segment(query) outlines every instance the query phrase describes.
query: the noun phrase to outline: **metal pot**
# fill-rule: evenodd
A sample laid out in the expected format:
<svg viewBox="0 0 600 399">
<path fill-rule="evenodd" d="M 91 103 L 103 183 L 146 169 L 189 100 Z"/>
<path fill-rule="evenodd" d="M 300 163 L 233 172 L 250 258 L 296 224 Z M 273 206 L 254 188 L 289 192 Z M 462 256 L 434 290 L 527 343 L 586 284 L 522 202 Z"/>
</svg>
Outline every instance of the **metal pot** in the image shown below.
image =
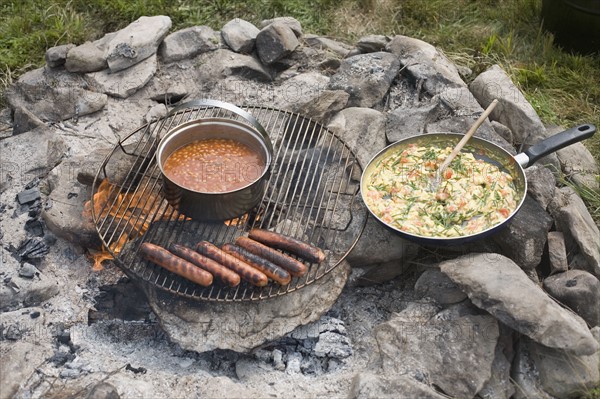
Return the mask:
<svg viewBox="0 0 600 399">
<path fill-rule="evenodd" d="M 182 214 L 193 219 L 205 221 L 221 221 L 238 217 L 249 211 L 260 202 L 265 191 L 269 176 L 273 153 L 272 143 L 267 133 L 257 120 L 249 113 L 231 104 L 213 100 L 197 100 L 185 103 L 171 111 L 172 114 L 184 108 L 199 107 L 216 107 L 225 109 L 240 116 L 252 125 L 228 118 L 212 117 L 193 120 L 177 126 L 165 134 L 159 142 L 156 153 L 156 160 L 161 172 L 163 181 L 163 190 L 168 203 Z M 191 190 L 172 181 L 165 173 L 163 166 L 168 157 L 176 150 L 189 143 L 199 140 L 212 138 L 232 139 L 248 146 L 260 155 L 264 161 L 265 167 L 260 176 L 243 187 L 227 192 L 202 192 Z"/>
<path fill-rule="evenodd" d="M 466 147 L 477 159 L 481 159 L 498 167 L 512 176 L 517 193 L 517 206 L 509 215 L 507 219 L 483 231 L 474 234 L 457 237 L 432 237 L 413 234 L 399 229 L 383 221 L 367 206 L 372 215 L 389 228 L 397 232 L 404 237 L 417 243 L 431 245 L 458 245 L 485 237 L 496 232 L 512 219 L 522 205 L 527 192 L 527 184 L 524 169 L 543 157 L 557 150 L 590 137 L 595 133 L 595 125 L 587 124 L 572 128 L 552 136 L 532 146 L 528 150 L 513 157 L 510 153 L 495 144 L 480 138 L 472 137 Z M 463 136 L 462 134 L 452 133 L 436 133 L 414 136 L 398 141 L 383 149 L 370 160 L 361 177 L 361 195 L 365 203 L 366 184 L 379 161 L 389 155 L 398 151 L 403 151 L 409 144 L 437 148 L 454 147 Z"/>
</svg>

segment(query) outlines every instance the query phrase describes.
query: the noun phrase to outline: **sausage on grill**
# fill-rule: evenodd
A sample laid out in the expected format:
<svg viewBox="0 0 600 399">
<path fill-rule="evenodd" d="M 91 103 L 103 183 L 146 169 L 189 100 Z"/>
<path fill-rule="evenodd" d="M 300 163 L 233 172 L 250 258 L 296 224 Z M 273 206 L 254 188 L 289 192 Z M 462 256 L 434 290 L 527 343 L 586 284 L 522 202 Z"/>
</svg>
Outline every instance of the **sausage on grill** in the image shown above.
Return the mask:
<svg viewBox="0 0 600 399">
<path fill-rule="evenodd" d="M 303 276 L 308 270 L 307 266 L 301 262 L 276 250 L 247 237 L 238 237 L 235 242 L 239 246 L 254 254 L 259 256 L 272 262 L 288 271 L 293 276 Z"/>
<path fill-rule="evenodd" d="M 210 273 L 179 257 L 173 254 L 167 250 L 157 245 L 149 243 L 143 243 L 140 247 L 141 254 L 148 260 L 188 280 L 203 286 L 207 286 L 211 285 L 213 281 L 213 277 Z"/>
<path fill-rule="evenodd" d="M 228 243 L 222 246 L 223 251 L 243 261 L 253 267 L 259 270 L 276 282 L 281 285 L 286 285 L 290 282 L 291 278 L 290 274 L 287 271 L 271 262 L 236 245 Z"/>
<path fill-rule="evenodd" d="M 168 249 L 174 254 L 213 274 L 213 276 L 219 279 L 229 286 L 234 287 L 240 284 L 240 276 L 231 270 L 212 259 L 197 252 L 192 249 L 182 245 L 175 244 L 171 244 Z"/>
<path fill-rule="evenodd" d="M 254 240 L 271 247 L 288 251 L 312 263 L 322 263 L 325 259 L 325 253 L 319 248 L 310 244 L 289 236 L 274 232 L 262 229 L 252 229 L 249 233 L 249 237 Z"/>
<path fill-rule="evenodd" d="M 240 277 L 254 285 L 261 287 L 268 284 L 268 278 L 265 274 L 249 265 L 241 260 L 223 251 L 213 244 L 206 241 L 201 241 L 195 248 L 199 253 L 208 257 L 227 267 L 240 275 Z"/>
</svg>

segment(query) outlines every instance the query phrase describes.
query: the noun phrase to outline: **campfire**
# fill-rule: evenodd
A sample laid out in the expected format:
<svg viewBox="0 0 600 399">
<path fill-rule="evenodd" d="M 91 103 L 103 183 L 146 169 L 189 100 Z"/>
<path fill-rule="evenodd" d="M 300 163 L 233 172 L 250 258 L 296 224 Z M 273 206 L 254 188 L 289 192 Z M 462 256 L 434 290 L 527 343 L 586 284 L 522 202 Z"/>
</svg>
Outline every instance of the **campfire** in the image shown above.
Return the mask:
<svg viewBox="0 0 600 399">
<path fill-rule="evenodd" d="M 108 247 L 104 246 L 100 251 L 92 250 L 93 270 L 97 271 L 103 269 L 102 262 L 106 260 L 111 260 L 120 253 L 126 243 L 143 235 L 149 229 L 150 221 L 146 219 L 146 215 L 153 215 L 158 213 L 161 208 L 172 208 L 155 195 L 144 196 L 142 192 L 121 192 L 117 185 L 113 184 L 107 179 L 103 179 L 92 198 L 84 204 L 83 217 L 95 220 L 100 227 L 111 219 L 116 225 L 115 229 L 122 225 L 124 226 Z M 184 221 L 184 217 L 174 213 L 172 209 L 164 209 L 163 220 L 179 219 Z"/>
</svg>

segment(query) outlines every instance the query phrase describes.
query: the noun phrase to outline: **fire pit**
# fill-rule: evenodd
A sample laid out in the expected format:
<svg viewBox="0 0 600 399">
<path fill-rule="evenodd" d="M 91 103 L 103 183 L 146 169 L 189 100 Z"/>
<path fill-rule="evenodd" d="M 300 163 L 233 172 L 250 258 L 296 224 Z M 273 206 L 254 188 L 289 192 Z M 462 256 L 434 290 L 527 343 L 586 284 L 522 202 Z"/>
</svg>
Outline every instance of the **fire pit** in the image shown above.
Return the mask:
<svg viewBox="0 0 600 399">
<path fill-rule="evenodd" d="M 357 242 L 367 217 L 366 209 L 357 196 L 359 189 L 359 177 L 362 171 L 354 154 L 340 138 L 314 121 L 295 113 L 267 107 L 249 106 L 243 108 L 255 117 L 269 134 L 274 147 L 273 163 L 266 191 L 259 205 L 241 217 L 223 222 L 203 222 L 187 218 L 169 205 L 163 195 L 159 168 L 154 157 L 158 141 L 163 135 L 174 127 L 192 120 L 211 117 L 228 118 L 245 122 L 239 115 L 220 107 L 191 105 L 155 122 L 140 127 L 118 143 L 100 166 L 94 181 L 91 214 L 103 246 L 128 276 L 179 296 L 201 300 L 222 301 L 239 301 L 258 300 L 280 296 L 309 285 L 326 275 L 338 266 Z M 148 242 L 165 247 L 174 242 L 192 247 L 203 239 L 219 245 L 232 241 L 252 228 L 269 229 L 316 244 L 328 254 L 326 260 L 319 264 L 309 264 L 309 271 L 303 277 L 294 277 L 290 283 L 284 286 L 271 283 L 264 287 L 257 287 L 244 282 L 235 288 L 216 282 L 207 287 L 196 285 L 143 259 L 139 253 L 140 244 Z M 123 177 L 107 171 L 117 154 L 131 157 L 131 167 Z"/>
</svg>

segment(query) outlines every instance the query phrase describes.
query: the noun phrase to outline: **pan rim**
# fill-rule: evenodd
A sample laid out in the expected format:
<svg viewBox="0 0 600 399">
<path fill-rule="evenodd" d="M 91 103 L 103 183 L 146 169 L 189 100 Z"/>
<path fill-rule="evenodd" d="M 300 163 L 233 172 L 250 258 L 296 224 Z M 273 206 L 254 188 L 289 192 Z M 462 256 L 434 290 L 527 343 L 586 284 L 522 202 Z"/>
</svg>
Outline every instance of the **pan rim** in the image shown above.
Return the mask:
<svg viewBox="0 0 600 399">
<path fill-rule="evenodd" d="M 502 227 L 512 219 L 521 208 L 527 195 L 528 186 L 523 166 L 515 159 L 516 155 L 513 155 L 503 148 L 487 139 L 475 136 L 474 135 L 466 146 L 471 146 L 478 141 L 500 153 L 512 164 L 516 166 L 515 172 L 522 177 L 523 187 L 520 193 L 521 197 L 516 206 L 506 219 L 481 231 L 472 234 L 455 237 L 444 237 L 420 235 L 408 232 L 397 228 L 385 222 L 374 213 L 371 208 L 365 200 L 365 180 L 375 162 L 393 148 L 409 144 L 414 141 L 431 139 L 434 136 L 442 138 L 452 139 L 456 138 L 457 143 L 464 135 L 463 133 L 449 132 L 428 132 L 407 137 L 388 145 L 373 156 L 367 163 L 362 172 L 360 182 L 360 190 L 361 198 L 371 216 L 375 217 L 382 224 L 400 234 L 416 241 L 445 245 L 474 241 L 476 239 L 482 238 Z"/>
</svg>

